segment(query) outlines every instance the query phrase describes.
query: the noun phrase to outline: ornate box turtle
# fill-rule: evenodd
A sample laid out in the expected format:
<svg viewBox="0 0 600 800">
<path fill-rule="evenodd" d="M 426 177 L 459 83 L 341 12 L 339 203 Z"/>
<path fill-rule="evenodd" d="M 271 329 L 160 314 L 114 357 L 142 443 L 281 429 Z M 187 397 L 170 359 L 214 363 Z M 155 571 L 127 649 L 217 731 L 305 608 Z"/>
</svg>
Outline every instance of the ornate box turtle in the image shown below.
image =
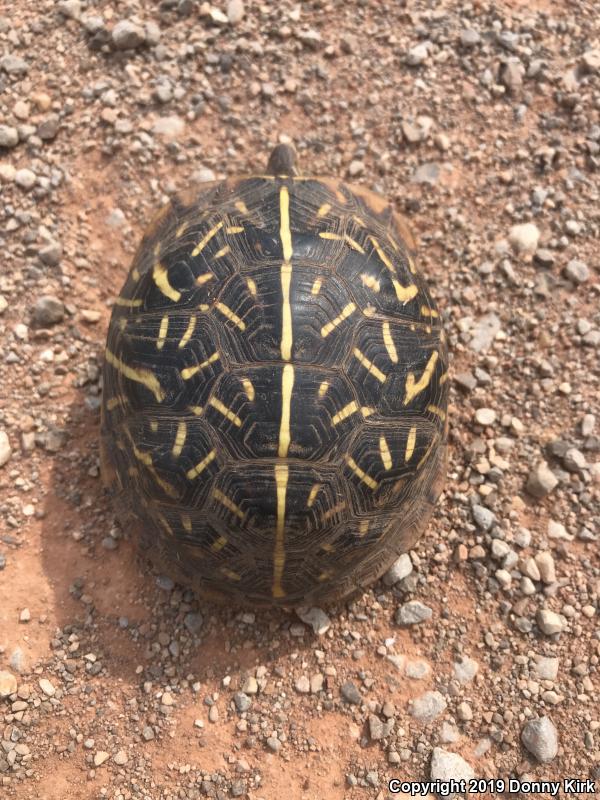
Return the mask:
<svg viewBox="0 0 600 800">
<path fill-rule="evenodd" d="M 101 448 L 104 479 L 117 499 L 121 518 L 138 531 L 147 554 L 175 577 L 209 597 L 256 605 L 291 605 L 340 598 L 375 581 L 420 535 L 440 492 L 446 465 L 447 349 L 439 315 L 413 259 L 414 243 L 405 223 L 384 199 L 362 188 L 333 179 L 296 175 L 293 149 L 282 144 L 274 149 L 265 174 L 207 184 L 188 196 L 177 196 L 160 212 L 144 236 L 112 314 L 105 356 Z"/>
</svg>

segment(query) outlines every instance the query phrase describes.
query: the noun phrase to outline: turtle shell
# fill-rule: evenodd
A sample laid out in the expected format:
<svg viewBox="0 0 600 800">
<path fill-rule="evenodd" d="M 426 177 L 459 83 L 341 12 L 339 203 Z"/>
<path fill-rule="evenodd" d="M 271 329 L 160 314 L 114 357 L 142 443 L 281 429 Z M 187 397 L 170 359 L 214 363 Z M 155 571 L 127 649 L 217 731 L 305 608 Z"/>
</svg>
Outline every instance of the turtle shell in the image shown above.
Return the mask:
<svg viewBox="0 0 600 800">
<path fill-rule="evenodd" d="M 374 582 L 420 535 L 439 495 L 445 470 L 447 391 L 447 349 L 439 314 L 415 263 L 414 242 L 404 221 L 381 196 L 337 180 L 307 176 L 258 175 L 209 184 L 190 195 L 175 197 L 159 214 L 144 236 L 112 313 L 104 364 L 101 446 L 104 479 L 116 498 L 123 522 L 138 532 L 144 551 L 175 577 L 212 599 L 228 599 L 247 605 L 293 605 L 343 597 Z"/>
</svg>

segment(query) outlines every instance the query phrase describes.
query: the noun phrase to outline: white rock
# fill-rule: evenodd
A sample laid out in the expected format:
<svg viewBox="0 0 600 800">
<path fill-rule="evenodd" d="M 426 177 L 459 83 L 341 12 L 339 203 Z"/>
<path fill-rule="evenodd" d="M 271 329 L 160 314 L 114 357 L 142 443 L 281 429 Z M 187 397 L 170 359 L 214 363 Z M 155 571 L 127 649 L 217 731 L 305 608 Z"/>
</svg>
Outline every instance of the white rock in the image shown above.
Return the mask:
<svg viewBox="0 0 600 800">
<path fill-rule="evenodd" d="M 416 719 L 422 722 L 427 723 L 432 721 L 440 715 L 446 709 L 447 705 L 446 701 L 442 694 L 438 691 L 428 691 L 413 700 L 410 709 L 410 714 Z"/>
<path fill-rule="evenodd" d="M 110 757 L 110 754 L 104 751 L 97 751 L 94 756 L 94 767 L 98 767 L 105 763 Z"/>
<path fill-rule="evenodd" d="M 496 413 L 493 409 L 485 408 L 479 408 L 475 413 L 475 419 L 476 423 L 482 426 L 492 426 L 496 419 Z"/>
<path fill-rule="evenodd" d="M 414 46 L 408 51 L 407 58 L 408 65 L 417 66 L 423 64 L 427 59 L 429 54 L 428 43 L 421 43 Z"/>
<path fill-rule="evenodd" d="M 182 135 L 185 130 L 185 124 L 184 120 L 177 116 L 170 116 L 166 117 L 162 117 L 156 120 L 152 128 L 154 134 L 170 140 L 174 139 Z"/>
<path fill-rule="evenodd" d="M 4 466 L 8 462 L 10 458 L 12 453 L 12 449 L 6 432 L 0 429 L 0 467 Z"/>
<path fill-rule="evenodd" d="M 51 681 L 45 678 L 39 679 L 39 686 L 41 690 L 46 696 L 51 697 L 55 695 L 56 690 L 54 686 Z"/>
<path fill-rule="evenodd" d="M 536 225 L 532 223 L 525 223 L 512 226 L 509 232 L 509 241 L 514 250 L 519 253 L 534 253 L 538 245 L 540 237 L 540 232 Z"/>
<path fill-rule="evenodd" d="M 566 627 L 566 621 L 564 617 L 548 609 L 539 609 L 536 615 L 536 621 L 541 631 L 547 635 L 552 635 L 564 631 Z"/>
<path fill-rule="evenodd" d="M 227 16 L 228 20 L 231 25 L 236 25 L 240 23 L 244 17 L 245 11 L 243 0 L 229 0 L 227 7 Z"/>
<path fill-rule="evenodd" d="M 7 671 L 0 671 L 0 698 L 5 698 L 17 692 L 17 681 L 15 676 L 11 673 Z"/>
<path fill-rule="evenodd" d="M 475 773 L 471 765 L 458 754 L 447 751 L 442 748 L 436 747 L 433 751 L 430 769 L 431 778 L 435 780 L 451 780 L 451 779 L 468 781 L 474 777 Z"/>
<path fill-rule="evenodd" d="M 15 183 L 23 189 L 26 190 L 33 188 L 37 181 L 37 176 L 33 171 L 26 168 L 16 170 L 14 178 Z"/>
<path fill-rule="evenodd" d="M 539 573 L 542 581 L 547 584 L 553 584 L 556 580 L 555 564 L 551 553 L 547 551 L 543 551 L 535 555 L 535 562 L 539 570 Z"/>
<path fill-rule="evenodd" d="M 549 657 L 537 655 L 536 654 L 534 664 L 535 670 L 540 679 L 546 680 L 555 681 L 558 675 L 559 661 L 559 657 Z"/>
<path fill-rule="evenodd" d="M 396 583 L 409 575 L 413 571 L 413 567 L 411 559 L 407 552 L 401 555 L 400 555 L 388 570 L 383 577 L 383 581 L 386 586 L 392 586 Z"/>
</svg>

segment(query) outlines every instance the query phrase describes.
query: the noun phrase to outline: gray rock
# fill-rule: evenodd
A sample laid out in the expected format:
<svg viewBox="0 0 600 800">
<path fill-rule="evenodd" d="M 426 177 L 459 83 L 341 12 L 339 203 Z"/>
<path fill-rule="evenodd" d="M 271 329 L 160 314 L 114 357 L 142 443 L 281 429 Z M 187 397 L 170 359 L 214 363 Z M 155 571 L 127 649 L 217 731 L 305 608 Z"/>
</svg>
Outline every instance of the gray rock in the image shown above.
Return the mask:
<svg viewBox="0 0 600 800">
<path fill-rule="evenodd" d="M 295 683 L 295 688 L 298 693 L 302 694 L 306 694 L 310 693 L 310 681 L 307 676 L 303 675 L 298 678 Z"/>
<path fill-rule="evenodd" d="M 530 473 L 525 487 L 527 492 L 535 498 L 541 499 L 547 496 L 559 483 L 558 479 L 551 470 L 546 462 L 542 461 L 537 464 Z"/>
<path fill-rule="evenodd" d="M 12 450 L 7 433 L 3 430 L 0 430 L 0 468 L 7 464 L 12 454 Z"/>
<path fill-rule="evenodd" d="M 146 38 L 144 30 L 142 27 L 128 20 L 122 20 L 115 25 L 111 33 L 111 40 L 115 49 L 120 50 L 135 49 L 145 44 Z"/>
<path fill-rule="evenodd" d="M 385 727 L 383 722 L 376 714 L 371 714 L 368 719 L 369 729 L 369 733 L 371 740 L 377 741 L 383 739 L 385 735 Z"/>
<path fill-rule="evenodd" d="M 462 662 L 454 662 L 454 678 L 464 685 L 471 682 L 475 677 L 479 669 L 479 663 L 470 657 L 463 657 Z"/>
<path fill-rule="evenodd" d="M 203 618 L 201 614 L 196 612 L 188 612 L 184 618 L 184 625 L 189 632 L 193 635 L 199 634 L 202 628 L 203 624 Z"/>
<path fill-rule="evenodd" d="M 306 624 L 311 626 L 315 635 L 322 635 L 331 627 L 331 620 L 324 611 L 317 607 L 298 607 L 295 610 L 298 617 Z"/>
<path fill-rule="evenodd" d="M 495 313 L 490 313 L 479 318 L 473 330 L 472 338 L 469 345 L 474 352 L 482 353 L 488 350 L 499 332 L 501 328 L 501 321 Z"/>
<path fill-rule="evenodd" d="M 19 141 L 19 137 L 17 128 L 5 125 L 0 125 L 0 147 L 9 148 L 15 147 Z"/>
<path fill-rule="evenodd" d="M 433 612 L 431 608 L 418 601 L 410 601 L 398 608 L 395 617 L 395 622 L 400 625 L 407 626 L 419 624 L 428 620 L 432 617 Z"/>
<path fill-rule="evenodd" d="M 38 253 L 40 260 L 45 264 L 49 266 L 57 266 L 60 262 L 62 254 L 62 248 L 59 242 L 51 241 L 40 249 Z"/>
<path fill-rule="evenodd" d="M 539 678 L 546 680 L 555 681 L 558 675 L 559 659 L 558 657 L 535 656 L 534 664 L 536 672 Z"/>
<path fill-rule="evenodd" d="M 281 742 L 278 738 L 274 737 L 268 737 L 266 741 L 267 746 L 271 751 L 276 753 L 280 751 L 282 746 Z"/>
<path fill-rule="evenodd" d="M 417 66 L 422 64 L 427 60 L 429 53 L 428 42 L 424 42 L 411 47 L 407 54 L 407 63 L 412 66 Z"/>
<path fill-rule="evenodd" d="M 143 727 L 142 732 L 142 737 L 145 741 L 149 741 L 153 739 L 154 739 L 155 736 L 154 731 L 151 726 L 147 725 Z"/>
<path fill-rule="evenodd" d="M 407 576 L 412 572 L 413 568 L 412 562 L 408 553 L 401 554 L 383 576 L 383 581 L 386 586 L 392 586 Z"/>
<path fill-rule="evenodd" d="M 515 93 L 522 87 L 525 70 L 525 68 L 518 58 L 512 58 L 503 64 L 500 71 L 500 81 L 510 92 Z"/>
<path fill-rule="evenodd" d="M 0 61 L 0 68 L 8 74 L 21 75 L 26 73 L 29 68 L 28 64 L 21 58 L 11 55 L 5 55 Z"/>
<path fill-rule="evenodd" d="M 86 32 L 92 36 L 104 30 L 105 26 L 104 19 L 100 16 L 90 14 L 82 17 L 80 21 Z"/>
<path fill-rule="evenodd" d="M 432 721 L 445 711 L 447 705 L 446 700 L 439 691 L 434 690 L 426 692 L 422 695 L 413 700 L 409 710 L 411 715 L 419 721 L 427 723 Z"/>
<path fill-rule="evenodd" d="M 475 772 L 468 762 L 459 755 L 436 746 L 433 750 L 430 768 L 430 774 L 432 779 L 445 781 L 454 779 L 468 781 L 475 777 Z"/>
<path fill-rule="evenodd" d="M 61 15 L 70 19 L 78 20 L 81 14 L 81 4 L 80 0 L 62 0 L 58 5 L 58 10 Z"/>
<path fill-rule="evenodd" d="M 185 130 L 185 122 L 182 118 L 173 115 L 173 116 L 162 117 L 156 120 L 152 128 L 152 132 L 157 135 L 167 139 L 175 139 L 183 134 Z"/>
<path fill-rule="evenodd" d="M 353 705 L 360 705 L 362 702 L 362 697 L 357 687 L 352 682 L 348 681 L 343 684 L 340 689 L 340 692 L 343 698 L 349 703 Z"/>
<path fill-rule="evenodd" d="M 239 713 L 243 713 L 249 710 L 251 706 L 252 702 L 251 698 L 245 693 L 240 691 L 241 692 L 236 692 L 233 696 L 233 698 L 236 708 Z"/>
<path fill-rule="evenodd" d="M 43 327 L 50 326 L 58 323 L 64 318 L 64 304 L 57 297 L 50 295 L 46 295 L 41 297 L 37 300 L 33 310 L 33 323 L 38 326 Z"/>
<path fill-rule="evenodd" d="M 495 514 L 489 509 L 480 505 L 474 505 L 472 508 L 473 517 L 476 524 L 481 530 L 487 531 L 491 528 L 495 521 Z"/>
<path fill-rule="evenodd" d="M 582 63 L 587 72 L 596 73 L 600 72 L 600 48 L 595 48 L 585 51 L 582 58 Z"/>
<path fill-rule="evenodd" d="M 441 171 L 440 164 L 436 162 L 426 162 L 418 167 L 414 172 L 411 178 L 412 183 L 422 184 L 427 183 L 431 185 L 435 185 L 439 179 L 440 173 Z"/>
<path fill-rule="evenodd" d="M 463 47 L 467 48 L 471 48 L 477 46 L 481 41 L 481 37 L 479 33 L 472 29 L 469 28 L 461 30 L 460 35 L 460 43 Z"/>
<path fill-rule="evenodd" d="M 576 284 L 580 284 L 585 282 L 589 279 L 590 273 L 589 268 L 586 263 L 577 259 L 571 259 L 565 267 L 565 275 Z"/>
<path fill-rule="evenodd" d="M 558 736 L 557 731 L 553 723 L 549 717 L 544 716 L 530 721 L 524 726 L 521 736 L 521 740 L 526 749 L 540 762 L 545 763 L 551 761 L 556 757 L 558 750 Z"/>
<path fill-rule="evenodd" d="M 122 766 L 126 764 L 128 760 L 127 752 L 124 750 L 120 750 L 114 755 L 113 759 L 114 763 L 118 766 Z"/>
<path fill-rule="evenodd" d="M 60 120 L 57 114 L 50 114 L 37 126 L 37 134 L 42 140 L 47 141 L 52 140 L 56 137 L 60 124 Z"/>
<path fill-rule="evenodd" d="M 15 173 L 14 180 L 17 185 L 26 191 L 31 189 L 37 183 L 37 176 L 33 171 L 27 168 L 17 169 Z"/>
</svg>

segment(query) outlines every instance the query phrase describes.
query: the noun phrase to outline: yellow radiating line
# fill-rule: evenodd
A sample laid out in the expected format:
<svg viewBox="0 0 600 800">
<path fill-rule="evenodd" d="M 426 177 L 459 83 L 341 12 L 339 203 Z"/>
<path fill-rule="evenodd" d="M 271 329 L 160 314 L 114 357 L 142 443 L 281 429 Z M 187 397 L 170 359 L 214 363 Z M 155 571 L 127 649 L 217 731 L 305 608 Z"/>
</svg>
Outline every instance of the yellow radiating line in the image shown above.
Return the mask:
<svg viewBox="0 0 600 800">
<path fill-rule="evenodd" d="M 207 304 L 202 303 L 204 304 L 198 304 L 198 310 L 202 311 L 203 312 L 208 311 L 210 308 L 211 307 Z"/>
<path fill-rule="evenodd" d="M 141 274 L 138 269 L 134 267 L 131 271 L 131 276 L 134 281 L 139 281 Z"/>
<path fill-rule="evenodd" d="M 378 380 L 383 383 L 384 383 L 386 379 L 386 375 L 380 370 L 358 349 L 354 347 L 353 354 L 365 369 L 371 374 Z"/>
<path fill-rule="evenodd" d="M 115 305 L 123 307 L 130 307 L 128 308 L 140 307 L 144 301 L 141 299 L 130 299 L 121 297 L 117 297 L 115 301 Z"/>
<path fill-rule="evenodd" d="M 322 486 L 323 485 L 319 483 L 315 483 L 311 488 L 307 502 L 307 507 L 310 508 L 313 506 L 314 502 L 319 491 Z"/>
<path fill-rule="evenodd" d="M 366 227 L 364 220 L 360 217 L 356 215 L 353 215 L 352 219 L 361 227 Z"/>
<path fill-rule="evenodd" d="M 398 358 L 397 351 L 395 346 L 391 335 L 390 326 L 389 322 L 383 322 L 382 326 L 383 340 L 390 359 L 394 363 L 398 363 Z"/>
<path fill-rule="evenodd" d="M 407 439 L 405 454 L 405 462 L 409 462 L 412 457 L 414 452 L 416 441 L 416 436 L 417 430 L 416 426 L 412 426 L 409 431 Z"/>
<path fill-rule="evenodd" d="M 366 418 L 374 413 L 375 411 L 376 410 L 371 407 L 362 406 L 360 410 L 363 417 Z"/>
<path fill-rule="evenodd" d="M 443 385 L 447 381 L 449 374 L 448 370 L 447 370 L 440 376 L 439 381 L 440 385 Z"/>
<path fill-rule="evenodd" d="M 286 458 L 288 453 L 291 438 L 290 429 L 290 417 L 292 393 L 294 382 L 294 369 L 292 365 L 286 364 L 283 369 L 282 378 L 282 407 L 279 438 L 278 458 Z"/>
<path fill-rule="evenodd" d="M 363 285 L 373 290 L 374 292 L 379 293 L 381 286 L 379 281 L 374 276 L 362 273 L 360 277 Z"/>
<path fill-rule="evenodd" d="M 203 237 L 196 247 L 192 250 L 191 255 L 193 257 L 197 256 L 214 236 L 223 226 L 223 223 L 224 222 L 220 221 Z"/>
<path fill-rule="evenodd" d="M 181 298 L 181 292 L 175 289 L 169 282 L 167 268 L 159 262 L 156 262 L 153 268 L 153 279 L 155 284 L 162 294 L 174 302 L 178 302 Z"/>
<path fill-rule="evenodd" d="M 323 521 L 327 521 L 331 518 L 338 514 L 346 508 L 347 502 L 343 501 L 326 510 L 323 516 Z"/>
<path fill-rule="evenodd" d="M 359 536 L 363 536 L 368 532 L 370 524 L 370 520 L 362 520 L 359 524 Z"/>
<path fill-rule="evenodd" d="M 255 390 L 253 385 L 251 381 L 247 378 L 242 378 L 242 383 L 247 396 L 250 401 L 253 401 L 255 397 Z"/>
<path fill-rule="evenodd" d="M 229 245 L 226 245 L 218 251 L 214 256 L 215 261 L 216 260 L 221 258 L 230 252 L 231 249 Z"/>
<path fill-rule="evenodd" d="M 227 318 L 235 324 L 240 330 L 244 331 L 246 327 L 244 321 L 238 316 L 227 306 L 221 302 L 217 302 L 214 307 L 223 314 Z"/>
<path fill-rule="evenodd" d="M 228 540 L 225 537 L 221 536 L 211 545 L 211 551 L 212 549 L 215 553 L 219 551 L 224 547 Z"/>
<path fill-rule="evenodd" d="M 282 246 L 284 261 L 290 261 L 293 253 L 290 225 L 289 200 L 289 193 L 286 186 L 282 186 L 280 190 L 280 235 Z"/>
<path fill-rule="evenodd" d="M 311 289 L 311 294 L 315 296 L 319 294 L 322 284 L 322 280 L 321 278 L 317 278 L 314 282 Z"/>
<path fill-rule="evenodd" d="M 192 531 L 192 521 L 189 515 L 185 514 L 181 514 L 181 518 L 182 524 L 184 528 L 187 533 L 191 533 Z"/>
<path fill-rule="evenodd" d="M 220 490 L 215 488 L 212 493 L 212 496 L 221 503 L 229 510 L 233 513 L 241 520 L 243 520 L 245 516 L 244 512 L 229 498 L 222 492 Z"/>
<path fill-rule="evenodd" d="M 420 460 L 417 465 L 417 470 L 419 470 L 431 454 L 434 445 L 437 441 L 437 437 L 433 437 L 431 441 L 424 454 Z"/>
<path fill-rule="evenodd" d="M 150 423 L 150 428 L 153 433 L 156 433 L 158 430 L 158 421 L 156 420 L 151 420 Z"/>
<path fill-rule="evenodd" d="M 433 318 L 440 317 L 437 311 L 425 305 L 422 305 L 420 311 L 421 315 Z"/>
<path fill-rule="evenodd" d="M 107 362 L 127 378 L 145 385 L 154 395 L 158 403 L 162 402 L 165 396 L 163 391 L 157 378 L 150 370 L 142 369 L 136 369 L 128 366 L 118 358 L 107 348 L 105 352 L 105 357 Z"/>
<path fill-rule="evenodd" d="M 160 350 L 163 348 L 166 338 L 168 330 L 169 321 L 169 317 L 166 315 L 162 317 L 160 326 L 159 333 L 156 345 L 157 349 Z"/>
<path fill-rule="evenodd" d="M 251 278 L 247 277 L 246 280 L 247 285 L 250 292 L 254 297 L 257 293 L 257 289 L 255 281 Z"/>
<path fill-rule="evenodd" d="M 416 274 L 416 268 L 413 260 L 410 254 L 407 254 L 407 258 L 409 269 L 411 273 Z"/>
<path fill-rule="evenodd" d="M 405 287 L 400 284 L 396 278 L 392 278 L 392 283 L 394 287 L 398 300 L 404 304 L 415 297 L 418 293 L 418 287 L 414 284 L 410 284 Z"/>
<path fill-rule="evenodd" d="M 197 416 L 201 415 L 203 411 L 203 407 L 202 406 L 192 405 L 193 406 L 188 406 L 188 410 L 193 414 Z"/>
<path fill-rule="evenodd" d="M 427 387 L 431 379 L 438 357 L 438 352 L 434 351 L 431 355 L 421 377 L 417 382 L 415 379 L 415 373 L 409 372 L 406 379 L 406 391 L 404 401 L 404 406 L 409 403 L 421 392 Z"/>
<path fill-rule="evenodd" d="M 216 276 L 212 273 L 203 273 L 196 278 L 196 284 L 200 286 L 204 285 L 206 283 L 214 278 Z"/>
<path fill-rule="evenodd" d="M 175 236 L 176 238 L 180 238 L 187 229 L 188 228 L 190 223 L 188 222 L 183 222 L 176 231 Z"/>
<path fill-rule="evenodd" d="M 156 514 L 157 518 L 169 536 L 173 537 L 174 533 L 172 528 L 162 513 L 157 511 Z"/>
<path fill-rule="evenodd" d="M 385 437 L 381 434 L 379 441 L 379 448 L 382 461 L 385 469 L 387 470 L 391 469 L 392 465 L 392 460 L 390 450 Z"/>
<path fill-rule="evenodd" d="M 443 422 L 446 418 L 446 414 L 444 410 L 433 404 L 427 405 L 427 410 L 431 413 L 437 415 Z"/>
<path fill-rule="evenodd" d="M 178 424 L 175 440 L 172 450 L 172 455 L 175 457 L 179 457 L 181 453 L 186 440 L 187 432 L 187 426 L 184 421 L 180 421 Z"/>
<path fill-rule="evenodd" d="M 241 576 L 236 572 L 226 567 L 221 567 L 220 570 L 225 576 L 232 580 L 237 581 L 241 580 Z"/>
<path fill-rule="evenodd" d="M 237 210 L 242 214 L 248 214 L 249 212 L 247 207 L 244 201 L 239 200 L 234 203 Z"/>
<path fill-rule="evenodd" d="M 129 434 L 131 441 L 134 454 L 137 459 L 147 467 L 148 471 L 152 476 L 156 482 L 170 497 L 175 498 L 177 497 L 177 491 L 172 485 L 162 479 L 154 467 L 152 457 L 150 453 L 145 453 L 138 449 L 131 438 L 131 434 Z"/>
<path fill-rule="evenodd" d="M 282 302 L 282 325 L 281 348 L 281 355 L 284 360 L 290 360 L 291 354 L 293 332 L 292 327 L 292 320 L 290 300 L 290 289 L 292 273 L 292 265 L 286 261 L 281 266 L 281 281 L 283 301 Z"/>
<path fill-rule="evenodd" d="M 218 399 L 213 397 L 209 400 L 209 404 L 213 407 L 238 427 L 241 427 L 242 422 L 240 418 Z"/>
<path fill-rule="evenodd" d="M 281 583 L 285 561 L 285 551 L 284 542 L 287 486 L 289 475 L 289 469 L 287 465 L 275 465 L 275 475 L 277 498 L 277 510 L 276 533 L 273 560 L 273 576 L 272 593 L 273 597 L 282 597 L 285 595 Z"/>
<path fill-rule="evenodd" d="M 344 239 L 349 246 L 360 253 L 364 255 L 365 251 L 363 247 L 348 235 L 344 235 Z"/>
<path fill-rule="evenodd" d="M 399 252 L 399 248 L 396 242 L 390 233 L 388 231 L 387 236 L 388 240 L 395 252 Z"/>
<path fill-rule="evenodd" d="M 117 397 L 113 397 L 108 399 L 106 403 L 106 407 L 108 411 L 112 411 L 118 406 L 122 404 L 122 402 L 121 398 Z"/>
<path fill-rule="evenodd" d="M 179 349 L 185 347 L 189 341 L 194 331 L 196 323 L 196 316 L 191 316 L 187 327 L 178 345 Z"/>
<path fill-rule="evenodd" d="M 321 336 L 324 338 L 328 336 L 332 331 L 356 310 L 356 305 L 352 302 L 347 304 L 340 314 L 333 320 L 321 328 Z"/>
<path fill-rule="evenodd" d="M 325 395 L 329 386 L 329 382 L 327 381 L 323 381 L 320 385 L 318 391 L 318 397 L 321 398 Z"/>
<path fill-rule="evenodd" d="M 230 226 L 226 228 L 226 233 L 229 234 L 238 234 L 244 231 L 244 227 L 242 226 Z"/>
<path fill-rule="evenodd" d="M 380 259 L 388 269 L 388 270 L 394 274 L 396 273 L 395 268 L 387 255 L 376 238 L 372 236 L 369 236 L 369 240 L 370 240 Z"/>
<path fill-rule="evenodd" d="M 324 231 L 319 233 L 320 237 L 327 240 L 340 241 L 344 240 L 344 236 L 333 232 Z"/>
<path fill-rule="evenodd" d="M 377 482 L 363 471 L 348 454 L 345 458 L 347 464 L 356 476 L 370 488 L 373 489 L 377 488 L 378 484 Z"/>
<path fill-rule="evenodd" d="M 318 210 L 317 215 L 318 217 L 322 217 L 326 215 L 329 211 L 331 209 L 331 205 L 328 203 L 324 203 Z"/>
<path fill-rule="evenodd" d="M 358 407 L 355 401 L 352 401 L 339 411 L 332 419 L 332 425 L 337 425 L 338 424 L 357 411 L 358 411 Z"/>
<path fill-rule="evenodd" d="M 210 357 L 200 364 L 198 365 L 182 369 L 181 372 L 181 376 L 183 380 L 188 380 L 196 374 L 201 370 L 209 365 L 219 359 L 219 353 L 215 351 Z"/>
<path fill-rule="evenodd" d="M 208 455 L 186 473 L 186 477 L 191 480 L 195 478 L 202 473 L 207 466 L 215 459 L 216 455 L 216 451 L 212 450 L 207 454 Z"/>
</svg>

